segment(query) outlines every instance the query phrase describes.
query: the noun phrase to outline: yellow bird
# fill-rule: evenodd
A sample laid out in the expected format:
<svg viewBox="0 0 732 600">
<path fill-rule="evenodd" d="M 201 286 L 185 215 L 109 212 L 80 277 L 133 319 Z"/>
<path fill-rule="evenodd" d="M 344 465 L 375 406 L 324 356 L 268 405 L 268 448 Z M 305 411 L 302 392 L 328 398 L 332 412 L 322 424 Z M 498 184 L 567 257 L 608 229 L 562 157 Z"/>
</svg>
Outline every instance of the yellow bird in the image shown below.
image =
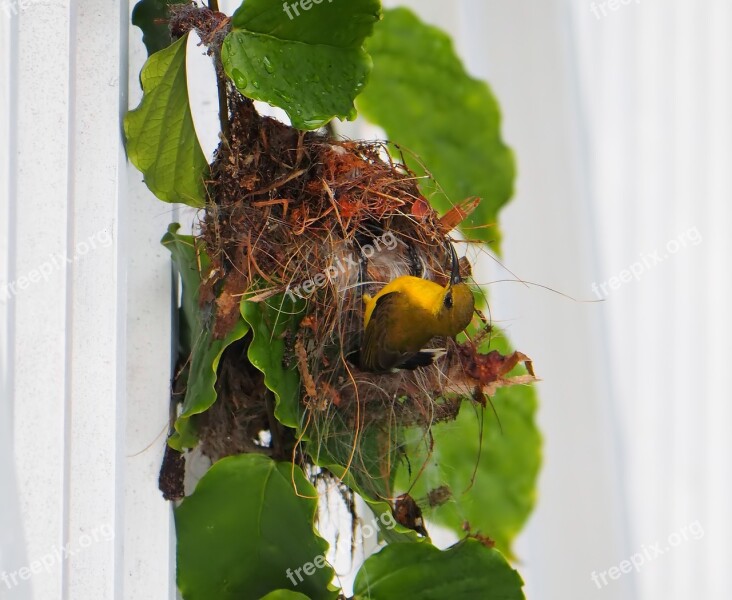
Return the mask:
<svg viewBox="0 0 732 600">
<path fill-rule="evenodd" d="M 434 353 L 422 349 L 436 336 L 454 337 L 467 327 L 471 320 L 474 310 L 474 297 L 467 285 L 461 281 L 458 259 L 451 244 L 452 265 L 450 282 L 444 287 L 432 281 L 408 275 L 398 277 L 389 283 L 374 296 L 364 295 L 364 334 L 359 356 L 361 368 L 368 371 L 385 372 L 395 368 L 414 368 L 431 364 Z"/>
</svg>

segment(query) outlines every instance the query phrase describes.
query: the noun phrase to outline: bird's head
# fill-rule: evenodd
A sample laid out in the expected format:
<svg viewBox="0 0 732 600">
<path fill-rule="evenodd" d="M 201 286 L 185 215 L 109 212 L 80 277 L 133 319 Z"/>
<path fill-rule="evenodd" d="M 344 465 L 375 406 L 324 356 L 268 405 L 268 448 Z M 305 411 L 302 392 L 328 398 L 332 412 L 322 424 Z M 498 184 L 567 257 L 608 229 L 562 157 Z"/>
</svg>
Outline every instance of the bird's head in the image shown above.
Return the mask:
<svg viewBox="0 0 732 600">
<path fill-rule="evenodd" d="M 437 321 L 441 324 L 443 329 L 440 333 L 443 335 L 453 337 L 466 328 L 472 319 L 474 311 L 474 298 L 470 289 L 462 280 L 459 269 L 459 261 L 454 248 L 452 244 L 448 243 L 451 257 L 451 273 L 450 280 L 443 293 Z"/>
</svg>

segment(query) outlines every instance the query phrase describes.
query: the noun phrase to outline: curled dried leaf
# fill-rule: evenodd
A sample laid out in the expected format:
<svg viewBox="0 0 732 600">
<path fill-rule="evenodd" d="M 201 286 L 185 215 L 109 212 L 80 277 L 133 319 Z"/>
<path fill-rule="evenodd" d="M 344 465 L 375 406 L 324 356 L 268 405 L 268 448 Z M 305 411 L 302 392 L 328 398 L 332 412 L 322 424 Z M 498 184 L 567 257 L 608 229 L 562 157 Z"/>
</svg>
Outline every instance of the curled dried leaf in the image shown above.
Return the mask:
<svg viewBox="0 0 732 600">
<path fill-rule="evenodd" d="M 394 507 L 393 511 L 396 521 L 403 526 L 413 530 L 422 535 L 428 538 L 428 534 L 424 526 L 424 522 L 421 509 L 417 503 L 410 495 L 405 493 L 397 497 L 394 503 Z"/>
<path fill-rule="evenodd" d="M 302 383 L 306 393 L 307 397 L 314 399 L 317 397 L 317 392 L 314 380 L 309 370 L 307 352 L 301 337 L 298 335 L 295 341 L 295 350 L 297 361 L 298 370 L 300 373 Z"/>
<path fill-rule="evenodd" d="M 448 212 L 439 219 L 439 224 L 443 231 L 447 233 L 453 230 L 461 223 L 477 208 L 481 201 L 481 198 L 477 197 L 471 197 L 450 209 Z"/>
<path fill-rule="evenodd" d="M 466 377 L 472 380 L 476 384 L 476 398 L 479 402 L 484 395 L 492 396 L 498 388 L 513 385 L 528 384 L 538 381 L 534 373 L 531 359 L 523 353 L 516 351 L 508 355 L 503 355 L 498 350 L 493 350 L 487 353 L 480 353 L 473 342 L 467 342 L 458 346 L 458 354 L 462 371 Z M 511 377 L 507 376 L 519 363 L 523 363 L 528 373 Z"/>
</svg>

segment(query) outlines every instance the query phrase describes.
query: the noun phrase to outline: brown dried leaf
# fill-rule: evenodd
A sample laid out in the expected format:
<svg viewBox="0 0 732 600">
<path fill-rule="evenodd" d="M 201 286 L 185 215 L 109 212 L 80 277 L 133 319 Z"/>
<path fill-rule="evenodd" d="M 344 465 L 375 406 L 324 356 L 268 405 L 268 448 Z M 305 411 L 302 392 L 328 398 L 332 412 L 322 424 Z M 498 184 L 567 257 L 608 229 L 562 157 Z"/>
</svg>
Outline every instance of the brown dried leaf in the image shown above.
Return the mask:
<svg viewBox="0 0 732 600">
<path fill-rule="evenodd" d="M 419 219 L 423 218 L 430 214 L 432 210 L 427 200 L 420 196 L 413 202 L 411 210 L 411 214 Z"/>
<path fill-rule="evenodd" d="M 295 351 L 297 359 L 297 364 L 303 386 L 305 389 L 307 396 L 313 399 L 317 397 L 317 392 L 315 383 L 308 367 L 308 359 L 307 352 L 299 334 L 295 341 Z"/>
<path fill-rule="evenodd" d="M 394 503 L 394 507 L 393 512 L 395 520 L 404 527 L 411 529 L 428 538 L 428 534 L 424 526 L 424 522 L 421 509 L 415 500 L 409 495 L 405 493 L 397 497 Z"/>
<path fill-rule="evenodd" d="M 472 197 L 453 207 L 443 216 L 439 220 L 439 225 L 446 233 L 453 230 L 473 212 L 481 202 L 481 198 L 477 197 Z"/>
<path fill-rule="evenodd" d="M 239 301 L 229 291 L 224 290 L 216 300 L 217 312 L 213 332 L 214 339 L 223 339 L 233 328 L 240 317 L 239 308 Z"/>
<path fill-rule="evenodd" d="M 529 357 L 517 351 L 505 356 L 496 350 L 491 351 L 485 354 L 478 352 L 475 345 L 469 341 L 457 347 L 463 373 L 477 384 L 478 395 L 493 395 L 498 388 L 514 385 L 534 383 L 537 379 L 534 374 L 532 362 Z M 505 377 L 515 367 L 522 362 L 529 373 L 512 377 Z"/>
</svg>

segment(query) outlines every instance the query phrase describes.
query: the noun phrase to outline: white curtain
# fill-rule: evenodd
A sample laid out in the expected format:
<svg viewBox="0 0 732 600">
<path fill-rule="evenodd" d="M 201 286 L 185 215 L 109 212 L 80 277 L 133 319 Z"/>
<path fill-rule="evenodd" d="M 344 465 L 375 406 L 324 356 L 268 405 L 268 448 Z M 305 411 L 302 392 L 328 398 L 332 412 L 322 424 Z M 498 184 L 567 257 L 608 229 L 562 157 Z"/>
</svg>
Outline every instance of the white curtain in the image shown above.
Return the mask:
<svg viewBox="0 0 732 600">
<path fill-rule="evenodd" d="M 607 366 L 612 376 L 612 400 L 620 420 L 621 468 L 628 511 L 630 552 L 639 552 L 644 546 L 653 557 L 635 576 L 639 598 L 728 598 L 732 520 L 730 516 L 732 411 L 725 376 L 731 356 L 729 307 L 731 282 L 729 240 L 732 144 L 730 113 L 732 105 L 730 37 L 732 33 L 732 5 L 725 0 L 697 2 L 634 0 L 611 9 L 609 3 L 567 3 L 573 47 L 569 63 L 576 76 L 587 171 L 588 193 L 600 253 L 595 282 L 608 282 L 607 299 L 602 309 L 610 352 Z M 612 280 L 634 267 L 634 278 L 627 282 Z"/>
<path fill-rule="evenodd" d="M 516 345 L 533 356 L 541 377 L 541 421 L 546 440 L 546 462 L 540 487 L 539 506 L 522 540 L 529 598 L 722 599 L 730 597 L 728 577 L 732 523 L 730 515 L 732 410 L 723 376 L 730 362 L 730 216 L 732 133 L 730 126 L 732 5 L 722 0 L 698 3 L 638 1 L 476 2 L 463 3 L 465 33 L 458 38 L 468 64 L 493 84 L 505 111 L 505 137 L 516 149 L 519 168 L 518 194 L 502 218 L 506 238 L 504 262 L 522 278 L 548 285 L 581 299 L 604 299 L 603 304 L 580 304 L 516 287 L 494 286 L 495 314 L 505 320 Z"/>
<path fill-rule="evenodd" d="M 540 483 L 538 507 L 517 546 L 529 598 L 551 600 L 729 598 L 732 476 L 732 409 L 724 375 L 732 357 L 729 308 L 731 283 L 729 239 L 732 149 L 732 52 L 732 6 L 725 0 L 698 2 L 638 0 L 464 1 L 449 4 L 414 0 L 410 4 L 427 19 L 451 31 L 470 72 L 489 81 L 503 106 L 505 140 L 515 148 L 519 172 L 516 197 L 503 213 L 504 264 L 523 279 L 545 285 L 584 301 L 603 299 L 603 303 L 575 302 L 544 291 L 506 283 L 489 285 L 493 315 L 521 350 L 531 355 L 542 379 L 540 421 L 545 438 L 545 464 Z M 487 261 L 479 277 L 486 281 L 511 277 Z"/>
</svg>

